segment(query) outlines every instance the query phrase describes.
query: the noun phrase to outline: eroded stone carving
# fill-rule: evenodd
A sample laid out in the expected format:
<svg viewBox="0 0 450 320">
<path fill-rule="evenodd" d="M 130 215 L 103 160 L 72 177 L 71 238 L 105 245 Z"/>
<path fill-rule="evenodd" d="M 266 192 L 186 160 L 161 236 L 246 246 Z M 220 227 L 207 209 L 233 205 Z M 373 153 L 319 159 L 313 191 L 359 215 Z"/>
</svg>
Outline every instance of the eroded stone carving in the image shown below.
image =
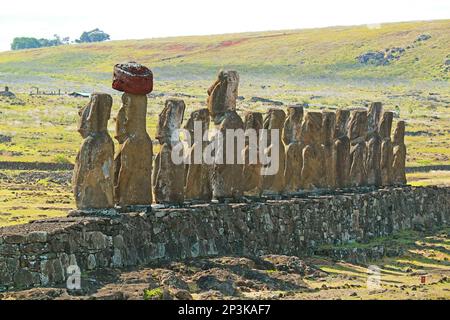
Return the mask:
<svg viewBox="0 0 450 320">
<path fill-rule="evenodd" d="M 80 111 L 80 119 L 78 127 L 78 131 L 84 139 L 76 159 L 73 177 L 73 189 L 77 208 L 82 210 L 89 209 L 103 209 L 114 207 L 113 189 L 114 163 L 113 164 L 114 150 L 114 144 L 107 130 L 107 124 L 110 117 L 112 102 L 112 98 L 109 94 L 93 93 L 91 97 L 89 104 Z"/>
<path fill-rule="evenodd" d="M 405 142 L 404 144 L 405 128 L 405 121 L 398 121 L 396 128 L 394 132 L 393 141 L 393 155 L 392 178 L 392 184 L 397 185 L 406 185 L 407 181 L 405 172 L 406 152 L 407 152 Z"/>
<path fill-rule="evenodd" d="M 302 141 L 305 146 L 302 152 L 303 160 L 303 164 L 301 176 L 301 188 L 307 190 L 319 188 L 323 185 L 324 169 L 323 163 L 322 134 L 322 112 L 308 112 L 302 125 L 301 137 Z"/>
<path fill-rule="evenodd" d="M 351 115 L 348 126 L 348 133 L 350 141 L 350 184 L 353 186 L 365 186 L 367 183 L 367 177 L 365 165 L 366 156 L 367 152 L 366 147 L 366 140 L 368 123 L 367 116 L 367 111 L 360 110 L 356 110 L 351 113 Z"/>
<path fill-rule="evenodd" d="M 336 122 L 336 113 L 329 111 L 324 111 L 322 114 L 322 132 L 323 136 L 322 140 L 323 156 L 324 176 L 323 183 L 322 187 L 330 189 L 336 187 L 336 161 L 334 157 L 334 144 L 335 138 L 334 138 Z"/>
<path fill-rule="evenodd" d="M 336 119 L 335 136 L 333 158 L 335 163 L 334 168 L 335 166 L 336 178 L 335 185 L 340 188 L 344 188 L 350 186 L 350 181 L 349 177 L 350 173 L 350 141 L 348 137 L 347 127 L 350 116 L 350 111 L 345 109 L 339 109 L 336 113 Z"/>
<path fill-rule="evenodd" d="M 282 193 L 285 189 L 285 176 L 284 178 L 285 170 L 286 154 L 284 145 L 282 139 L 282 132 L 286 117 L 286 115 L 284 111 L 280 109 L 269 109 L 263 123 L 263 127 L 267 132 L 267 148 L 265 152 L 267 157 L 273 161 L 278 162 L 278 169 L 274 175 L 265 174 L 263 177 L 263 193 L 267 195 L 278 194 Z M 278 139 L 274 141 L 272 139 L 272 130 L 277 130 L 278 134 Z M 274 164 L 273 163 L 268 164 L 264 164 L 266 168 Z M 273 152 L 277 152 L 278 156 L 278 160 L 277 158 Z"/>
<path fill-rule="evenodd" d="M 392 175 L 393 153 L 393 148 L 390 136 L 391 136 L 392 123 L 393 119 L 393 112 L 385 111 L 383 114 L 382 119 L 379 126 L 379 132 L 381 140 L 381 160 L 380 165 L 382 186 L 383 185 L 387 186 L 391 184 L 392 180 Z"/>
<path fill-rule="evenodd" d="M 191 163 L 186 166 L 185 200 L 202 200 L 206 201 L 212 198 L 210 182 L 210 176 L 211 166 L 202 162 L 203 153 L 207 145 L 207 141 L 203 141 L 203 137 L 207 134 L 209 128 L 210 118 L 208 109 L 205 108 L 192 112 L 184 127 L 190 134 L 191 139 L 190 144 L 190 149 L 186 151 L 190 154 Z M 201 130 L 197 132 L 202 134 L 195 137 L 196 130 L 194 130 L 196 125 L 201 126 Z"/>
<path fill-rule="evenodd" d="M 292 106 L 288 108 L 287 116 L 283 130 L 283 141 L 285 145 L 286 151 L 285 170 L 284 174 L 286 189 L 287 192 L 294 192 L 299 190 L 301 185 L 301 174 L 303 163 L 302 151 L 304 147 L 301 141 L 301 126 L 303 119 L 304 111 L 302 106 Z"/>
<path fill-rule="evenodd" d="M 180 204 L 185 200 L 238 199 L 244 194 L 251 196 L 272 195 L 321 188 L 339 188 L 353 186 L 406 185 L 405 173 L 406 147 L 404 142 L 405 121 L 398 121 L 392 143 L 391 136 L 393 112 L 383 112 L 382 104 L 378 102 L 372 103 L 368 110 L 362 109 L 315 112 L 308 112 L 303 121 L 303 107 L 296 106 L 288 107 L 287 117 L 283 110 L 274 108 L 269 110 L 264 120 L 260 112 L 246 112 L 244 123 L 236 111 L 236 101 L 238 96 L 239 74 L 234 71 L 221 71 L 213 85 L 208 90 L 208 108 L 194 111 L 184 127 L 191 135 L 191 147 L 187 150 L 183 150 L 178 132 L 183 120 L 185 105 L 182 100 L 168 99 L 158 121 L 157 135 L 161 148 L 155 159 L 152 176 L 152 142 L 146 131 L 147 93 L 153 88 L 153 79 L 150 69 L 135 63 L 115 65 L 113 87 L 123 92 L 122 105 L 117 115 L 115 137 L 121 146 L 113 161 L 114 146 L 107 132 L 107 122 L 110 116 L 112 99 L 109 95 L 96 93 L 92 95 L 90 103 L 80 113 L 79 131 L 85 140 L 77 157 L 73 182 L 76 201 L 78 209 L 92 209 L 111 208 L 116 204 L 121 207 L 150 206 L 154 197 L 155 203 Z M 212 144 L 206 139 L 211 119 L 218 133 L 213 138 Z M 190 155 L 192 165 L 183 163 L 186 154 Z M 172 156 L 175 149 L 180 152 L 177 163 Z M 211 163 L 205 163 L 208 151 L 213 155 Z M 274 166 L 277 161 L 273 174 L 267 174 L 269 168 Z M 257 155 L 255 163 L 250 163 L 250 156 Z M 265 129 L 264 135 L 268 139 L 261 139 L 261 129 Z M 261 158 L 260 148 L 264 148 L 265 157 Z M 248 135 L 250 128 L 254 137 Z"/>
<path fill-rule="evenodd" d="M 183 100 L 175 99 L 170 99 L 165 101 L 165 106 L 163 110 L 160 114 L 157 129 L 156 139 L 159 141 L 161 148 L 155 158 L 152 183 L 153 183 L 154 199 L 157 204 L 180 204 L 184 201 L 185 167 L 183 163 L 174 163 L 172 157 L 173 148 L 181 144 L 179 133 L 185 110 L 185 104 Z M 183 158 L 183 148 L 179 148 L 178 156 L 180 160 Z"/>
<path fill-rule="evenodd" d="M 244 120 L 244 129 L 246 132 L 252 130 L 255 136 L 246 136 L 246 141 L 244 153 L 243 181 L 242 186 L 242 191 L 244 195 L 253 196 L 260 196 L 262 192 L 262 187 L 263 177 L 261 173 L 262 165 L 259 152 L 260 129 L 263 129 L 263 115 L 259 112 L 246 112 Z M 256 156 L 255 163 L 250 163 L 250 154 Z"/>
<path fill-rule="evenodd" d="M 239 198 L 242 194 L 241 188 L 242 178 L 241 176 L 243 168 L 242 162 L 242 154 L 244 146 L 240 147 L 236 142 L 232 154 L 227 153 L 226 147 L 227 135 L 227 129 L 235 130 L 240 129 L 243 131 L 244 125 L 242 120 L 235 110 L 238 92 L 239 76 L 236 71 L 220 71 L 218 78 L 208 91 L 208 109 L 218 133 L 220 133 L 221 140 L 217 134 L 213 139 L 214 143 L 217 147 L 215 151 L 215 159 L 212 170 L 211 185 L 213 199 L 220 201 L 233 198 Z M 230 165 L 226 163 L 227 156 L 235 159 Z"/>
<path fill-rule="evenodd" d="M 146 131 L 146 122 L 147 100 L 146 95 L 136 95 L 125 93 L 122 97 L 122 105 L 120 110 L 116 119 L 116 138 L 120 145 L 119 150 L 115 157 L 115 201 L 120 207 L 137 206 L 149 206 L 152 202 L 152 191 L 151 184 L 153 151 L 152 150 L 152 142 Z"/>
</svg>

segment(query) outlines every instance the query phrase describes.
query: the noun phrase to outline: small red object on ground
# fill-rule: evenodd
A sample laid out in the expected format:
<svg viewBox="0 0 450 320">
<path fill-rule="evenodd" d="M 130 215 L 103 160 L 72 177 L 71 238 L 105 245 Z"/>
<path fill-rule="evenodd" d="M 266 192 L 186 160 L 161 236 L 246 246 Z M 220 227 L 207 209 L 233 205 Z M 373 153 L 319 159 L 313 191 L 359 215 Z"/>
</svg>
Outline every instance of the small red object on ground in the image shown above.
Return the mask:
<svg viewBox="0 0 450 320">
<path fill-rule="evenodd" d="M 114 73 L 112 87 L 114 89 L 122 92 L 139 95 L 144 95 L 152 92 L 153 88 L 153 75 L 151 70 L 144 66 L 138 63 L 134 62 L 130 62 L 122 64 L 116 64 L 114 67 Z"/>
<path fill-rule="evenodd" d="M 421 277 L 421 283 L 424 284 L 426 283 L 426 277 L 427 276 L 423 275 Z"/>
</svg>

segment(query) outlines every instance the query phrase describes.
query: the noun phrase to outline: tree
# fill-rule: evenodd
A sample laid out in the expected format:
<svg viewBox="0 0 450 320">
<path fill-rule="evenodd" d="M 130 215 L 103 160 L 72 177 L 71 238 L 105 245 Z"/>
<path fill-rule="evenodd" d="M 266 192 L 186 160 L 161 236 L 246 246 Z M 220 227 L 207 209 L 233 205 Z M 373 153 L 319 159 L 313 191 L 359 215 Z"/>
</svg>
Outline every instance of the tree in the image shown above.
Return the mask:
<svg viewBox="0 0 450 320">
<path fill-rule="evenodd" d="M 14 38 L 12 43 L 11 46 L 11 50 L 16 50 L 27 49 L 38 48 L 43 47 L 41 43 L 38 39 L 30 37 L 18 37 Z"/>
<path fill-rule="evenodd" d="M 44 38 L 38 39 L 31 37 L 17 37 L 13 39 L 13 43 L 11 45 L 11 50 L 15 50 L 28 49 L 45 47 L 58 46 L 62 44 L 64 43 L 62 42 L 60 37 L 56 34 L 55 34 L 53 39 L 46 39 Z"/>
<path fill-rule="evenodd" d="M 77 43 L 83 43 L 100 42 L 105 41 L 110 39 L 110 35 L 97 28 L 91 31 L 83 32 L 79 39 L 76 40 Z"/>
</svg>

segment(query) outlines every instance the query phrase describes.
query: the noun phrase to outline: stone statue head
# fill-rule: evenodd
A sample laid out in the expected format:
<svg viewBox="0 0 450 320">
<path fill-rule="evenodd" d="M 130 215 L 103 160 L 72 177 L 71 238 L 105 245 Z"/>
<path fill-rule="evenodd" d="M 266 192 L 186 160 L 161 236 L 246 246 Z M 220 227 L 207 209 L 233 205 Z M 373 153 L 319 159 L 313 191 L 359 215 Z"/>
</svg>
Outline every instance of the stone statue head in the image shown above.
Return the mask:
<svg viewBox="0 0 450 320">
<path fill-rule="evenodd" d="M 348 123 L 350 116 L 350 110 L 344 109 L 338 109 L 336 113 L 336 114 L 335 135 L 334 133 L 335 138 L 341 138 L 348 135 L 347 129 Z"/>
<path fill-rule="evenodd" d="M 391 134 L 393 118 L 393 112 L 389 111 L 385 111 L 383 114 L 382 118 L 379 125 L 379 132 L 380 136 L 382 139 L 386 139 L 390 138 Z"/>
<path fill-rule="evenodd" d="M 393 143 L 397 145 L 404 144 L 405 129 L 406 123 L 405 125 L 405 121 L 398 121 L 394 133 L 393 139 Z"/>
<path fill-rule="evenodd" d="M 188 130 L 191 134 L 192 135 L 194 131 L 194 123 L 197 122 L 201 122 L 202 124 L 202 132 L 208 131 L 210 119 L 209 111 L 206 107 L 202 109 L 196 110 L 192 112 L 184 127 L 184 129 Z"/>
<path fill-rule="evenodd" d="M 370 106 L 368 112 L 368 135 L 369 139 L 371 137 L 378 132 L 379 125 L 383 111 L 383 107 L 381 102 L 373 102 Z"/>
<path fill-rule="evenodd" d="M 322 140 L 325 145 L 329 145 L 333 144 L 335 131 L 336 121 L 336 115 L 334 112 L 330 111 L 323 111 L 322 114 L 322 130 L 323 136 Z"/>
<path fill-rule="evenodd" d="M 208 100 L 207 102 L 209 111 L 211 116 L 215 117 L 224 113 L 227 111 L 234 111 L 236 108 L 236 102 L 238 94 L 239 78 L 239 74 L 235 71 L 220 71 L 217 79 L 214 83 L 208 90 Z"/>
<path fill-rule="evenodd" d="M 348 125 L 348 136 L 350 140 L 363 139 L 365 140 L 367 135 L 368 119 L 368 115 L 366 110 L 355 110 L 351 112 L 351 114 L 350 119 Z"/>
<path fill-rule="evenodd" d="M 287 109 L 287 116 L 286 120 L 284 124 L 283 133 L 283 141 L 287 144 L 300 141 L 301 124 L 303 119 L 304 111 L 302 106 L 289 106 Z"/>
<path fill-rule="evenodd" d="M 304 120 L 302 126 L 301 132 L 302 142 L 305 144 L 313 145 L 322 143 L 322 124 L 323 120 L 322 113 L 314 111 L 315 112 L 307 112 Z"/>
<path fill-rule="evenodd" d="M 263 125 L 264 129 L 268 129 L 268 130 L 272 129 L 276 129 L 280 130 L 283 128 L 286 117 L 286 116 L 285 112 L 281 109 L 269 109 L 265 118 L 264 121 Z M 281 133 L 280 131 L 280 135 L 281 137 Z"/>
<path fill-rule="evenodd" d="M 252 129 L 256 130 L 259 135 L 259 130 L 263 129 L 263 117 L 261 113 L 259 112 L 248 112 L 245 114 L 244 121 L 244 130 L 251 129 Z"/>
<path fill-rule="evenodd" d="M 287 118 L 296 123 L 301 123 L 303 119 L 304 114 L 304 110 L 303 106 L 289 106 L 287 109 Z"/>
<path fill-rule="evenodd" d="M 84 139 L 91 134 L 106 132 L 107 130 L 107 124 L 110 117 L 112 104 L 112 98 L 110 95 L 102 93 L 94 93 L 91 95 L 90 102 L 85 107 L 80 110 L 79 114 L 80 118 L 78 127 L 78 131 Z"/>
<path fill-rule="evenodd" d="M 160 114 L 158 123 L 156 137 L 160 142 L 161 144 L 168 143 L 177 142 L 180 140 L 174 138 L 173 135 L 180 127 L 183 120 L 185 108 L 185 104 L 183 100 L 177 99 L 169 99 L 165 101 L 165 106 L 163 110 Z"/>
</svg>

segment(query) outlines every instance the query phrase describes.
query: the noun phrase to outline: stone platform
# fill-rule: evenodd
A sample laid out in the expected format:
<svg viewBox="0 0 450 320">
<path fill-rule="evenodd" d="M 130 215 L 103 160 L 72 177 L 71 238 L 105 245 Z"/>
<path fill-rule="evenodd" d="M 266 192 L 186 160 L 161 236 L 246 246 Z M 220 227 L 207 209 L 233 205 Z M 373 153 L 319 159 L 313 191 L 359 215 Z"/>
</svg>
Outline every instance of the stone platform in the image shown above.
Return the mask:
<svg viewBox="0 0 450 320">
<path fill-rule="evenodd" d="M 425 230 L 448 225 L 450 220 L 450 187 L 404 187 L 383 189 L 365 192 L 343 192 L 339 194 L 315 196 L 239 204 L 203 204 L 174 209 L 156 209 L 149 213 L 129 213 L 111 217 L 74 217 L 36 221 L 25 225 L 0 228 L 0 290 L 4 290 L 64 284 L 67 276 L 66 271 L 69 265 L 78 265 L 82 272 L 106 268 L 120 268 L 143 265 L 157 259 L 179 259 L 222 255 L 255 256 L 266 254 L 305 255 L 312 253 L 319 246 L 327 244 L 341 244 L 355 241 L 364 242 L 376 237 L 387 236 L 404 229 L 416 229 Z"/>
</svg>

